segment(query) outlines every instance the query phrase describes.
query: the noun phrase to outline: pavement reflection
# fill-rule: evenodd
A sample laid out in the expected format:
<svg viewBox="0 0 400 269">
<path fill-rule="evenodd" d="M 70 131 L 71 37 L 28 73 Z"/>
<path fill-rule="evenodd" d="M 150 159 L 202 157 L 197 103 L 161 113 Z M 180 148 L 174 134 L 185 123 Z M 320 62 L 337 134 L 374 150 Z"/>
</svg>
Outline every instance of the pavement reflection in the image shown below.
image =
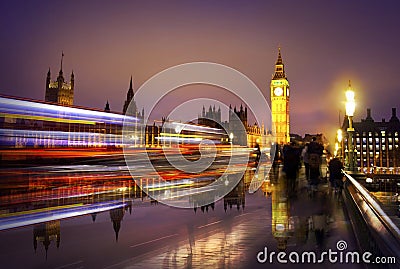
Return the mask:
<svg viewBox="0 0 400 269">
<path fill-rule="evenodd" d="M 351 227 L 345 216 L 340 198 L 330 191 L 327 184 L 321 184 L 316 194 L 310 197 L 304 176 L 300 174 L 296 195 L 288 197 L 285 175 L 278 167 L 270 172 L 267 166 L 262 166 L 257 170 L 250 166 L 237 186 L 222 199 L 214 203 L 189 209 L 179 209 L 166 206 L 150 198 L 124 180 L 124 170 L 115 175 L 115 181 L 98 182 L 102 176 L 91 174 L 96 180 L 89 182 L 90 174 L 85 174 L 86 185 L 109 191 L 88 196 L 62 197 L 56 200 L 58 206 L 77 204 L 84 197 L 91 206 L 103 203 L 115 203 L 116 207 L 109 210 L 86 213 L 81 216 L 59 220 L 56 219 L 34 225 L 0 231 L 0 237 L 3 242 L 0 257 L 7 268 L 185 268 L 263 268 L 269 265 L 257 263 L 256 255 L 267 246 L 270 251 L 296 251 L 334 249 L 337 240 L 347 240 L 350 249 L 356 249 L 356 245 L 351 231 Z M 30 203 L 38 208 L 54 207 L 54 199 L 45 199 L 49 194 L 45 192 L 41 199 Z M 253 194 L 248 193 L 254 174 L 263 180 L 261 189 Z M 8 210 L 17 204 L 20 208 L 25 203 L 9 203 Z M 280 264 L 273 264 L 274 268 L 288 266 Z M 339 265 L 325 264 L 330 267 Z M 359 267 L 346 265 L 353 268 Z"/>
</svg>

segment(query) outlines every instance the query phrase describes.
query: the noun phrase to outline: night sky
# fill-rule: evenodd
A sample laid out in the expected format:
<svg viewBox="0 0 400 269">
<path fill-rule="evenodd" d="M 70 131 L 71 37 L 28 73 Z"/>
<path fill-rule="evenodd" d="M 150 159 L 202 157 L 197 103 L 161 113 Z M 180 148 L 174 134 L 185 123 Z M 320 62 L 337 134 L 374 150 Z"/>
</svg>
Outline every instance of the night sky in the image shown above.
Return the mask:
<svg viewBox="0 0 400 269">
<path fill-rule="evenodd" d="M 36 99 L 44 99 L 46 74 L 50 66 L 54 81 L 60 68 L 61 51 L 65 52 L 63 73 L 69 81 L 71 70 L 75 72 L 75 95 L 74 104 L 94 108 L 103 108 L 108 99 L 112 110 L 121 112 L 129 85 L 130 75 L 134 77 L 135 90 L 148 79 L 160 71 L 178 64 L 196 61 L 208 61 L 223 64 L 236 69 L 252 79 L 269 99 L 269 84 L 280 45 L 287 75 L 291 86 L 291 133 L 310 133 L 323 132 L 329 137 L 339 125 L 339 110 L 344 111 L 344 92 L 350 78 L 356 93 L 356 121 L 365 117 L 367 107 L 372 109 L 372 115 L 375 120 L 390 119 L 392 106 L 399 110 L 400 18 L 400 1 L 340 1 L 26 1 L 0 1 L 0 22 L 1 35 L 0 50 L 0 93 Z M 173 106 L 183 98 L 208 97 L 221 98 L 224 94 L 216 93 L 208 86 L 203 89 L 199 85 L 182 89 L 177 98 L 169 98 L 166 106 Z M 232 99 L 222 101 L 240 106 L 240 101 Z"/>
</svg>

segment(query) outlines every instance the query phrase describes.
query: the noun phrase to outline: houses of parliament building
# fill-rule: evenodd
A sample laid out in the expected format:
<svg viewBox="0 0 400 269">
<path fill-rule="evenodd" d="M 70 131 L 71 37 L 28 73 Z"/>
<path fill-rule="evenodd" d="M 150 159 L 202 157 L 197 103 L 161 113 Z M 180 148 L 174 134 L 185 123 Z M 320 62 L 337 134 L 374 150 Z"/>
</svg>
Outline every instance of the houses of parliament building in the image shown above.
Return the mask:
<svg viewBox="0 0 400 269">
<path fill-rule="evenodd" d="M 280 48 L 270 84 L 271 116 L 273 125 L 271 130 L 266 130 L 264 126 L 252 125 L 248 125 L 247 108 L 242 106 L 238 109 L 230 107 L 229 116 L 229 120 L 225 125 L 225 130 L 232 134 L 234 138 L 231 142 L 243 146 L 253 147 L 257 144 L 264 147 L 274 142 L 277 144 L 285 144 L 290 142 L 289 107 L 289 83 L 285 71 Z M 62 52 L 60 70 L 57 79 L 52 82 L 50 68 L 47 74 L 46 81 L 45 101 L 64 106 L 72 106 L 74 102 L 74 91 L 75 81 L 73 71 L 69 82 L 64 78 L 63 67 L 63 59 L 64 55 Z M 135 102 L 133 84 L 131 76 L 130 83 L 122 113 L 115 113 L 134 117 L 144 120 L 144 109 L 139 111 Z M 159 146 L 160 142 L 157 138 L 163 126 L 153 125 L 143 126 L 140 144 L 148 146 Z M 207 111 L 203 108 L 202 114 L 199 117 L 198 123 L 204 125 L 215 127 L 210 121 L 205 121 L 205 118 L 221 120 L 221 111 L 214 108 Z M 113 130 L 109 130 L 104 125 L 105 131 L 101 125 L 95 126 L 95 130 L 90 126 L 90 132 L 98 132 L 113 135 L 119 135 L 122 131 L 118 129 Z M 111 112 L 108 100 L 104 112 Z M 163 125 L 166 119 L 159 121 Z M 272 135 L 275 134 L 275 141 Z"/>
</svg>

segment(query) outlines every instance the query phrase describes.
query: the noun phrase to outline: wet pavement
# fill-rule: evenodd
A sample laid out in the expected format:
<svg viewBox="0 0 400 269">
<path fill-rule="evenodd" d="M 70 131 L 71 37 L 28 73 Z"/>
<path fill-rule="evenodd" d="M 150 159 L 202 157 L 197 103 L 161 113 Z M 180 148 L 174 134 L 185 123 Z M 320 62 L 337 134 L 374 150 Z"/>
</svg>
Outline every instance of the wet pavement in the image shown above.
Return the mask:
<svg viewBox="0 0 400 269">
<path fill-rule="evenodd" d="M 123 202 L 120 206 L 107 211 L 95 213 L 0 231 L 1 252 L 0 257 L 5 268 L 266 268 L 295 267 L 320 268 L 321 264 L 280 264 L 276 259 L 262 263 L 257 260 L 257 255 L 267 248 L 268 253 L 283 251 L 287 253 L 296 252 L 312 251 L 318 254 L 329 249 L 337 251 L 337 242 L 344 240 L 347 245 L 346 251 L 358 250 L 353 235 L 351 225 L 347 220 L 341 197 L 330 190 L 327 183 L 321 183 L 316 193 L 311 193 L 301 171 L 299 178 L 299 182 L 296 194 L 288 197 L 285 177 L 281 170 L 275 169 L 265 180 L 261 188 L 255 194 L 249 194 L 248 190 L 254 171 L 250 169 L 236 188 L 228 195 L 216 203 L 195 209 L 181 209 L 165 206 L 148 198 L 129 195 L 113 196 L 112 199 Z M 324 266 L 338 268 L 341 264 L 332 264 L 325 260 Z M 346 268 L 360 268 L 363 266 L 352 264 L 345 264 Z"/>
</svg>

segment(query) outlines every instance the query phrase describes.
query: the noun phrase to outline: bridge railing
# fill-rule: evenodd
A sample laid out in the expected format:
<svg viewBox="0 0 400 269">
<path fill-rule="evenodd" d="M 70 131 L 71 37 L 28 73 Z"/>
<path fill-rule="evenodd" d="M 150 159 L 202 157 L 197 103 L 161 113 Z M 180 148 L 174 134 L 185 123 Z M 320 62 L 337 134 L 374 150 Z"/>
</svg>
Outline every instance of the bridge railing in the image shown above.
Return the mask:
<svg viewBox="0 0 400 269">
<path fill-rule="evenodd" d="M 385 268 L 399 268 L 400 244 L 400 230 L 383 210 L 375 198 L 369 193 L 367 189 L 358 182 L 353 176 L 346 172 L 344 172 L 346 179 L 344 193 L 345 203 L 354 232 L 359 245 L 362 251 L 369 251 L 375 256 L 396 257 L 396 264 L 392 264 L 392 267 L 388 266 L 390 264 L 385 264 Z"/>
</svg>

